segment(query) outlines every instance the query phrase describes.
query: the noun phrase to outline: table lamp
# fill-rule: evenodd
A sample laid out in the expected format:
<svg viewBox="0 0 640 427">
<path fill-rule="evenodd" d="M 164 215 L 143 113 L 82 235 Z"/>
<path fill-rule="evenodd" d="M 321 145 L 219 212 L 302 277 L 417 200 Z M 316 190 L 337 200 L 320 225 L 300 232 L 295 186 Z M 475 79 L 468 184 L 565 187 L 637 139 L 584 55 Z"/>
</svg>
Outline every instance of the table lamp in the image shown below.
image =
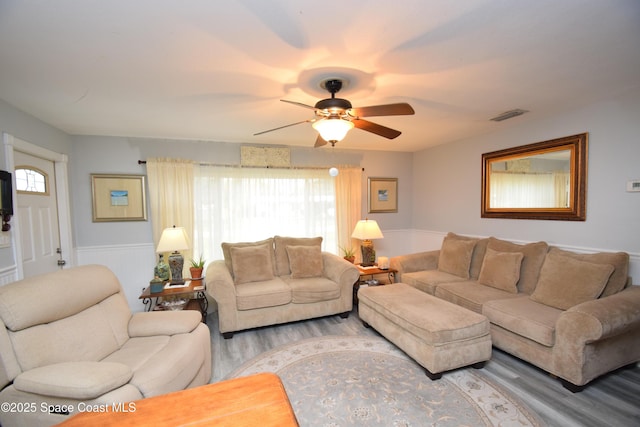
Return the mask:
<svg viewBox="0 0 640 427">
<path fill-rule="evenodd" d="M 182 276 L 184 261 L 184 257 L 177 251 L 184 250 L 189 248 L 185 231 L 183 227 L 177 227 L 174 225 L 173 227 L 164 229 L 160 238 L 156 251 L 158 253 L 171 252 L 168 261 L 171 273 L 171 284 L 179 284 L 184 283 Z"/>
<path fill-rule="evenodd" d="M 384 237 L 376 221 L 366 219 L 358 221 L 351 237 L 357 239 L 362 240 L 361 248 L 362 258 L 361 266 L 373 266 L 375 263 L 375 252 L 372 240 L 375 239 L 380 239 Z"/>
</svg>

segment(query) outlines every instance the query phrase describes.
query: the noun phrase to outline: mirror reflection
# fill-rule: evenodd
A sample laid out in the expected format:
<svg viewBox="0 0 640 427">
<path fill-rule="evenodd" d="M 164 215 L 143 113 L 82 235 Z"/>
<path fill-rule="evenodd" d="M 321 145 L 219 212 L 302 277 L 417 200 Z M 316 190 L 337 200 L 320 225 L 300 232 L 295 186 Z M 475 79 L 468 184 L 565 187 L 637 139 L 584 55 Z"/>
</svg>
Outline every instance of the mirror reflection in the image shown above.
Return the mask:
<svg viewBox="0 0 640 427">
<path fill-rule="evenodd" d="M 571 150 L 567 149 L 554 152 L 549 152 L 505 159 L 500 159 L 490 162 L 490 175 L 489 180 L 491 198 L 489 202 L 491 208 L 569 208 L 571 197 Z"/>
</svg>

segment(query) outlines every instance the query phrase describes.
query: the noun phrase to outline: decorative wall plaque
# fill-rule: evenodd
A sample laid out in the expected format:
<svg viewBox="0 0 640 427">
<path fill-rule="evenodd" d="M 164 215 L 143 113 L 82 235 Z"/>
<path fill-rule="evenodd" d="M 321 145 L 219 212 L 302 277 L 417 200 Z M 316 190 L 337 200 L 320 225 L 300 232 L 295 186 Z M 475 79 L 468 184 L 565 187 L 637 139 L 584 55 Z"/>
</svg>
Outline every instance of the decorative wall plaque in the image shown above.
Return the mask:
<svg viewBox="0 0 640 427">
<path fill-rule="evenodd" d="M 290 149 L 287 147 L 269 147 L 247 146 L 241 146 L 241 166 L 262 167 L 290 167 Z"/>
</svg>

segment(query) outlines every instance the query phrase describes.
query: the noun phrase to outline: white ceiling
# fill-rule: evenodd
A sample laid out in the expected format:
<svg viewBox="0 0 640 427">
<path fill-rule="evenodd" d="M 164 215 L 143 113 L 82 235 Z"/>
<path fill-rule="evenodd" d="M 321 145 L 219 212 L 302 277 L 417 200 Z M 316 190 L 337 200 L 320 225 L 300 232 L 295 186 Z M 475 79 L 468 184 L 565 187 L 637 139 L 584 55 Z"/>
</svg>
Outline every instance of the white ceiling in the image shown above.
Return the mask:
<svg viewBox="0 0 640 427">
<path fill-rule="evenodd" d="M 337 96 L 349 99 L 355 107 L 408 101 L 415 108 L 415 116 L 374 117 L 369 120 L 403 131 L 402 135 L 391 141 L 355 128 L 336 148 L 412 151 L 492 131 L 546 115 L 574 109 L 640 85 L 640 1 L 636 0 L 397 0 L 341 1 L 267 0 L 0 0 L 0 99 L 70 134 L 129 136 L 312 146 L 317 135 L 308 123 L 253 137 L 256 132 L 312 118 L 313 111 L 278 101 L 285 99 L 312 105 L 329 95 L 317 86 L 327 77 L 346 78 L 347 86 Z M 529 113 L 498 124 L 488 119 L 513 108 L 529 109 Z"/>
</svg>

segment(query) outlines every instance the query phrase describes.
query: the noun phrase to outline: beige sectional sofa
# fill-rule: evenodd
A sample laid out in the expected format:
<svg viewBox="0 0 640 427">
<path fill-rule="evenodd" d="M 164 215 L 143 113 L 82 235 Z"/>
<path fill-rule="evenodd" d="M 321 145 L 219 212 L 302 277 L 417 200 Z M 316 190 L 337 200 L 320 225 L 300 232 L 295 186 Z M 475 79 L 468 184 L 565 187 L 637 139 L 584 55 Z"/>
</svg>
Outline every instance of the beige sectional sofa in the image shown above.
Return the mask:
<svg viewBox="0 0 640 427">
<path fill-rule="evenodd" d="M 391 267 L 397 269 L 398 280 L 437 297 L 482 314 L 489 319 L 493 345 L 547 371 L 563 380 L 563 385 L 575 392 L 597 377 L 618 368 L 640 361 L 640 286 L 632 286 L 628 273 L 629 255 L 623 252 L 611 253 L 579 254 L 548 246 L 544 241 L 521 245 L 494 238 L 473 238 L 449 233 L 444 239 L 441 249 L 391 258 Z"/>
<path fill-rule="evenodd" d="M 206 272 L 207 293 L 216 301 L 218 307 L 219 329 L 225 338 L 232 338 L 234 331 L 336 314 L 347 317 L 352 308 L 353 285 L 359 277 L 359 272 L 354 265 L 333 254 L 321 251 L 322 237 L 302 238 L 276 236 L 259 242 L 222 243 L 224 259 L 210 263 Z"/>
<path fill-rule="evenodd" d="M 96 265 L 88 265 L 30 278 L 0 287 L 0 401 L 5 405 L 0 413 L 0 423 L 3 427 L 20 426 L 48 426 L 61 422 L 69 415 L 85 410 L 98 410 L 148 397 L 206 384 L 211 378 L 211 352 L 210 333 L 197 311 L 144 312 L 132 314 L 119 281 L 108 268 Z M 125 404 L 120 408 L 130 408 Z"/>
</svg>

